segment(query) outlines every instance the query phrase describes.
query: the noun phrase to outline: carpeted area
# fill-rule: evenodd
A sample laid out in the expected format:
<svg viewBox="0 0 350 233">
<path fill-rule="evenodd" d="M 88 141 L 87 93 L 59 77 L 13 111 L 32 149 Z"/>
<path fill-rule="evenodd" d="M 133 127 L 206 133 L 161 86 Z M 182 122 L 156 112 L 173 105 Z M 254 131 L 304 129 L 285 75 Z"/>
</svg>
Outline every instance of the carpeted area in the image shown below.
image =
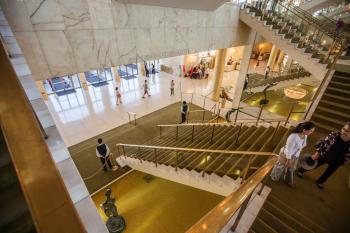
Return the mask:
<svg viewBox="0 0 350 233">
<path fill-rule="evenodd" d="M 281 181 L 277 183 L 273 182 L 269 179 L 268 186 L 272 188 L 272 194 L 299 214 L 304 217 L 305 221 L 304 224 L 308 225 L 308 219 L 322 227 L 327 231 L 337 233 L 344 233 L 349 232 L 350 227 L 350 223 L 348 219 L 350 215 L 350 200 L 349 177 L 350 171 L 349 164 L 346 164 L 338 169 L 329 179 L 325 184 L 324 190 L 320 190 L 315 184 L 315 180 L 322 174 L 326 167 L 325 165 L 315 170 L 305 173 L 302 179 L 296 176 L 294 180 L 294 187 L 290 188 Z M 308 142 L 308 147 L 301 153 L 313 153 L 313 145 L 325 135 L 315 132 Z M 289 212 L 286 208 L 285 212 Z"/>
<path fill-rule="evenodd" d="M 142 144 L 159 135 L 159 128 L 155 125 L 162 124 L 175 124 L 180 122 L 180 103 L 176 103 L 137 119 L 137 125 L 125 124 L 95 137 L 73 146 L 69 148 L 70 153 L 82 177 L 89 177 L 97 171 L 101 166 L 100 160 L 96 157 L 95 150 L 97 139 L 101 137 L 110 148 L 114 157 L 118 155 L 114 145 L 119 143 Z M 120 168 L 115 172 L 109 171 L 107 172 L 101 171 L 91 178 L 86 180 L 84 180 L 89 192 L 92 193 L 104 186 L 129 170 L 126 166 L 125 168 Z M 200 119 L 200 115 L 192 114 L 190 119 Z M 190 105 L 190 110 L 200 109 L 200 107 L 194 105 Z"/>
</svg>

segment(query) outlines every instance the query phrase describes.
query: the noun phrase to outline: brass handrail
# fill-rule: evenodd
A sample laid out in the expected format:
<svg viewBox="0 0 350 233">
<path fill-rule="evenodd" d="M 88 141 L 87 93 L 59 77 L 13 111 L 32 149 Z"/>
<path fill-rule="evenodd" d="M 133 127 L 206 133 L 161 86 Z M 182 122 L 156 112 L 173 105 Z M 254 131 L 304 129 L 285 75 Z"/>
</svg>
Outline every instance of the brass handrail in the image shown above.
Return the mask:
<svg viewBox="0 0 350 233">
<path fill-rule="evenodd" d="M 191 228 L 186 231 L 186 233 L 215 233 L 220 232 L 223 228 L 229 222 L 232 217 L 240 208 L 243 204 L 248 202 L 252 194 L 258 185 L 261 183 L 272 168 L 277 160 L 277 154 L 274 154 L 270 159 L 251 176 L 234 192 L 228 196 L 195 224 Z M 238 223 L 237 220 L 230 230 L 234 230 Z M 245 208 L 242 208 L 239 215 L 243 215 L 242 214 Z"/>
<path fill-rule="evenodd" d="M 4 135 L 17 176 L 37 232 L 43 232 L 47 233 L 54 232 L 87 232 L 78 214 L 66 187 L 50 153 L 49 149 L 40 132 L 39 126 L 27 101 L 27 96 L 21 88 L 20 83 L 13 69 L 1 42 L 0 45 L 0 71 L 1 69 L 0 80 L 4 83 L 0 87 L 0 123 L 2 131 Z"/>
<path fill-rule="evenodd" d="M 195 123 L 177 124 L 168 124 L 156 125 L 159 127 L 177 127 L 194 126 L 209 126 L 213 125 L 228 126 L 235 125 L 236 123 L 232 122 L 234 123 Z M 279 122 L 283 121 L 284 123 L 285 119 L 283 118 L 279 119 L 265 119 L 266 123 Z M 256 123 L 256 120 L 246 119 L 242 119 L 244 120 L 238 120 L 235 122 L 240 123 Z"/>
<path fill-rule="evenodd" d="M 119 143 L 115 145 L 118 147 L 128 147 L 144 149 L 152 149 L 165 150 L 169 150 L 181 152 L 204 152 L 211 153 L 230 154 L 234 155 L 237 154 L 241 154 L 263 156 L 279 156 L 275 153 L 271 152 L 263 152 L 245 151 L 241 151 L 223 150 L 203 149 L 191 148 L 173 147 L 155 146 L 145 145 L 129 144 Z M 122 155 L 121 153 L 120 156 Z"/>
</svg>

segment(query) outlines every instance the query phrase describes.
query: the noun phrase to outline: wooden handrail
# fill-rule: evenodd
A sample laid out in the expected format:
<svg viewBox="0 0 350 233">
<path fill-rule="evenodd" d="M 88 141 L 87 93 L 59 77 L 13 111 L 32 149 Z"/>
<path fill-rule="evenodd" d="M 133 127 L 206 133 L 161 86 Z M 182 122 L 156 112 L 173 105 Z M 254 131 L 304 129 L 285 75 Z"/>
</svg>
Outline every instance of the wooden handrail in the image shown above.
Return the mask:
<svg viewBox="0 0 350 233">
<path fill-rule="evenodd" d="M 5 52 L 3 45 L 0 45 L 0 78 L 2 85 L 0 85 L 0 123 L 15 170 L 29 209 L 36 228 L 37 232 L 53 233 L 60 232 L 87 232 L 82 223 L 74 206 L 60 174 L 53 160 L 48 147 L 40 131 L 39 126 L 27 101 L 27 96 L 21 88 L 20 83 Z"/>
<path fill-rule="evenodd" d="M 149 149 L 169 150 L 173 151 L 192 152 L 202 152 L 213 153 L 232 154 L 241 154 L 263 156 L 278 156 L 277 154 L 270 152 L 264 152 L 244 151 L 239 151 L 223 150 L 203 149 L 191 148 L 173 147 L 153 146 L 145 145 L 129 144 L 125 144 L 119 143 L 115 146 L 138 148 Z"/>
<path fill-rule="evenodd" d="M 256 188 L 263 180 L 272 168 L 277 160 L 277 156 L 275 153 L 276 156 L 273 156 L 261 167 L 251 176 L 234 192 L 228 196 L 194 225 L 185 232 L 188 233 L 215 233 L 220 232 L 223 228 L 229 222 L 232 217 L 242 205 L 251 195 Z"/>
</svg>

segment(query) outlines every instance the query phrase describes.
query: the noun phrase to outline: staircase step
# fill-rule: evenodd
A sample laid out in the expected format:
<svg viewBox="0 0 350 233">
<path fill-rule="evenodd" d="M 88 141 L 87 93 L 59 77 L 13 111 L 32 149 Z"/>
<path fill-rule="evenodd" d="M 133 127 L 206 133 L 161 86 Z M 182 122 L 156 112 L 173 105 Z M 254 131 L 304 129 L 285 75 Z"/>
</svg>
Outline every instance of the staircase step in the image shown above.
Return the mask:
<svg viewBox="0 0 350 233">
<path fill-rule="evenodd" d="M 330 126 L 336 128 L 340 127 L 344 125 L 345 121 L 341 121 L 328 116 L 322 115 L 318 113 L 314 112 L 316 113 L 314 113 L 312 118 L 316 117 L 314 121 L 323 123 L 322 122 L 326 123 Z"/>
<path fill-rule="evenodd" d="M 345 113 L 350 113 L 350 106 L 348 105 L 344 105 L 344 104 L 332 101 L 329 101 L 323 98 L 320 101 L 319 106 L 322 106 L 326 108 L 334 108 L 336 107 L 338 111 Z"/>
<path fill-rule="evenodd" d="M 345 104 L 350 104 L 350 99 L 345 97 L 340 96 L 325 92 L 322 98 L 330 101 L 337 102 L 344 104 L 347 103 Z"/>
<path fill-rule="evenodd" d="M 329 85 L 329 86 L 334 87 L 340 89 L 344 89 L 349 90 L 350 88 L 350 83 L 340 82 L 331 80 L 330 84 Z"/>
<path fill-rule="evenodd" d="M 19 183 L 15 183 L 0 192 L 0 217 L 1 215 L 0 222 L 0 229 L 7 226 L 12 223 L 15 222 L 20 225 L 20 217 L 28 213 L 26 202 L 22 193 L 21 187 L 20 187 Z"/>
<path fill-rule="evenodd" d="M 345 90 L 332 87 L 330 87 L 328 86 L 326 90 L 326 93 L 328 93 L 340 96 L 347 98 L 350 98 L 350 90 Z"/>
<path fill-rule="evenodd" d="M 335 110 L 330 108 L 326 108 L 321 106 L 318 106 L 315 112 L 315 113 L 320 114 L 322 114 L 328 116 L 329 118 L 333 118 L 338 120 L 341 121 L 345 122 L 349 120 L 350 116 L 350 109 L 347 110 L 349 111 L 343 112 L 337 110 L 339 109 Z"/>
<path fill-rule="evenodd" d="M 278 231 L 273 228 L 273 227 L 268 224 L 262 219 L 258 215 L 253 224 L 252 227 L 251 227 L 254 232 L 259 233 L 279 233 Z"/>
<path fill-rule="evenodd" d="M 294 216 L 289 215 L 288 212 L 283 209 L 279 206 L 277 206 L 273 203 L 268 200 L 264 203 L 264 204 L 263 208 L 270 212 L 274 216 L 278 216 L 279 219 L 284 223 L 295 230 L 297 232 L 309 233 L 313 233 L 313 231 L 306 226 L 303 222 L 301 222 L 293 217 Z"/>
<path fill-rule="evenodd" d="M 260 211 L 259 213 L 259 217 L 266 223 L 270 226 L 274 226 L 273 227 L 277 232 L 290 233 L 297 233 L 297 231 L 292 228 L 282 221 L 281 220 L 279 217 L 275 216 L 263 207 Z"/>
</svg>

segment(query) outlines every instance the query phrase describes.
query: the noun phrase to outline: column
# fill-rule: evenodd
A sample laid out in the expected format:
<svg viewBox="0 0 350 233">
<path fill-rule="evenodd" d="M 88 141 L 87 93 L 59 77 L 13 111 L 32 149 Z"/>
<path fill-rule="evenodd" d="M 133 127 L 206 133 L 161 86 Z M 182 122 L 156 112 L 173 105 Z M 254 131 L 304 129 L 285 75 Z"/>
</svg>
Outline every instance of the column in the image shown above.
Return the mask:
<svg viewBox="0 0 350 233">
<path fill-rule="evenodd" d="M 222 88 L 222 82 L 224 73 L 224 69 L 227 51 L 226 47 L 225 49 L 222 49 L 216 50 L 215 57 L 215 63 L 213 76 L 214 80 L 214 87 L 213 100 L 217 101 L 219 100 L 220 90 L 221 86 Z"/>
<path fill-rule="evenodd" d="M 273 44 L 273 46 L 270 53 L 269 59 L 267 65 L 268 66 L 270 67 L 270 70 L 273 70 L 274 62 L 276 59 L 276 57 L 278 52 L 278 48 L 276 48 Z"/>
<path fill-rule="evenodd" d="M 285 55 L 285 54 L 281 49 L 277 59 L 275 66 L 277 67 L 278 71 L 281 71 L 280 66 L 283 64 L 281 64 Z"/>
<path fill-rule="evenodd" d="M 253 49 L 253 41 L 248 45 L 244 46 L 243 56 L 241 60 L 241 65 L 240 71 L 233 89 L 233 97 L 232 106 L 233 108 L 237 108 L 239 105 L 241 98 L 246 77 L 248 73 L 248 68 L 252 51 Z"/>
<path fill-rule="evenodd" d="M 115 78 L 116 82 L 120 82 L 121 81 L 120 78 L 118 71 L 118 68 L 116 67 L 111 67 L 113 77 Z"/>
<path fill-rule="evenodd" d="M 43 99 L 46 101 L 48 100 L 48 95 L 43 83 L 43 81 L 39 80 L 41 81 L 36 81 L 35 83 Z"/>
<path fill-rule="evenodd" d="M 78 73 L 78 77 L 81 85 L 81 88 L 84 90 L 88 90 L 88 87 L 85 75 L 85 73 Z"/>
<path fill-rule="evenodd" d="M 139 63 L 137 63 L 138 69 L 139 74 L 143 76 L 146 76 L 145 63 L 143 62 Z"/>
</svg>

